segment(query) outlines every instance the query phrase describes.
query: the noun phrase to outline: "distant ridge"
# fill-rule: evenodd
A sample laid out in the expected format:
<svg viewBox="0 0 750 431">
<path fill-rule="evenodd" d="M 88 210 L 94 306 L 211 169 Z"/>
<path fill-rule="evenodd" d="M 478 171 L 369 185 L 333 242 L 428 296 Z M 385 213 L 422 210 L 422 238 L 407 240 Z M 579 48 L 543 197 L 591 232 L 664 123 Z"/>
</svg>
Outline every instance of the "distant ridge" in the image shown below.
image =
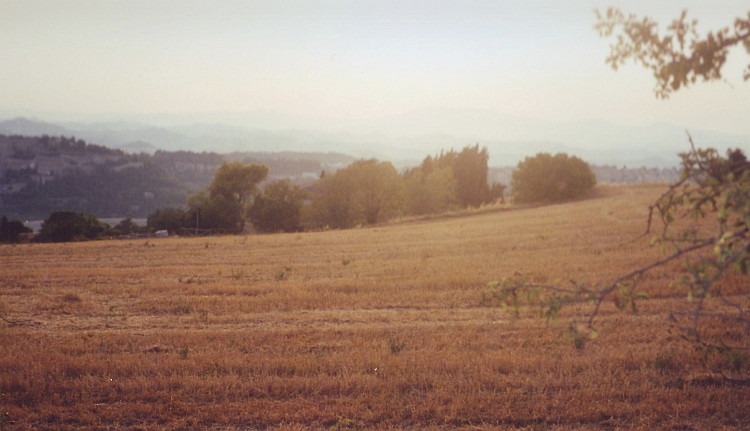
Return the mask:
<svg viewBox="0 0 750 431">
<path fill-rule="evenodd" d="M 133 142 L 127 144 L 121 145 L 118 148 L 128 153 L 144 153 L 153 155 L 159 148 L 147 142 L 141 140 Z"/>
<path fill-rule="evenodd" d="M 294 123 L 294 117 L 278 114 L 274 124 L 268 115 L 261 117 L 232 118 L 223 123 L 214 119 L 202 121 L 200 115 L 186 117 L 181 125 L 175 117 L 169 126 L 150 125 L 147 118 L 140 118 L 136 121 L 121 120 L 95 123 L 69 122 L 62 125 L 24 118 L 16 118 L 0 123 L 0 134 L 18 134 L 26 136 L 53 135 L 74 136 L 92 143 L 131 152 L 177 151 L 212 152 L 227 154 L 235 152 L 339 152 L 362 158 L 375 158 L 393 162 L 399 169 L 417 164 L 428 155 L 434 155 L 443 150 L 458 149 L 477 143 L 488 148 L 491 166 L 510 166 L 539 152 L 565 152 L 595 164 L 634 167 L 674 167 L 680 164 L 678 153 L 690 150 L 685 127 L 669 124 L 654 124 L 646 126 L 615 125 L 602 121 L 555 122 L 516 117 L 478 110 L 431 109 L 366 120 L 341 121 L 334 125 L 304 121 L 296 123 L 299 127 L 274 128 L 274 125 Z M 750 154 L 750 137 L 697 129 L 688 129 L 698 147 L 712 147 L 723 153 L 729 148 L 740 148 Z"/>
<path fill-rule="evenodd" d="M 34 136 L 48 135 L 52 136 L 69 135 L 70 131 L 63 127 L 55 124 L 32 120 L 23 117 L 19 117 L 0 122 L 0 134 L 11 135 Z"/>
</svg>

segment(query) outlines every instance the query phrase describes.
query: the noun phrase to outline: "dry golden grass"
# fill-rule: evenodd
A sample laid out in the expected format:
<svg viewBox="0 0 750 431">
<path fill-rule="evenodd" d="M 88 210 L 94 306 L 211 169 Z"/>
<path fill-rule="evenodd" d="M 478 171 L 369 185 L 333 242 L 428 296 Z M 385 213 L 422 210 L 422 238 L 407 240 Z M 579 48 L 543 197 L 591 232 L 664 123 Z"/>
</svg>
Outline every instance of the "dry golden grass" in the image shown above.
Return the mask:
<svg viewBox="0 0 750 431">
<path fill-rule="evenodd" d="M 666 319 L 669 310 L 686 306 L 671 286 L 678 264 L 647 275 L 644 286 L 651 296 L 637 316 L 621 313 L 608 303 L 597 319 L 602 335 L 578 351 L 562 334 L 568 317 L 589 311 L 582 306 L 565 309 L 562 322 L 548 325 L 528 314 L 513 323 L 505 310 L 480 304 L 488 282 L 517 273 L 538 281 L 585 279 L 596 285 L 663 255 L 648 245 L 648 237 L 633 241 L 644 230 L 647 207 L 665 188 L 658 186 L 600 187 L 596 198 L 568 204 L 512 210 L 492 208 L 461 215 L 370 228 L 316 233 L 7 246 L 0 247 L 0 314 L 21 323 L 0 326 L 0 429 L 412 429 L 671 429 L 675 430 L 746 429 L 750 426 L 750 386 L 728 384 L 717 373 L 746 373 L 749 364 L 703 354 L 678 336 Z M 743 284 L 748 280 L 735 277 L 727 283 Z"/>
</svg>

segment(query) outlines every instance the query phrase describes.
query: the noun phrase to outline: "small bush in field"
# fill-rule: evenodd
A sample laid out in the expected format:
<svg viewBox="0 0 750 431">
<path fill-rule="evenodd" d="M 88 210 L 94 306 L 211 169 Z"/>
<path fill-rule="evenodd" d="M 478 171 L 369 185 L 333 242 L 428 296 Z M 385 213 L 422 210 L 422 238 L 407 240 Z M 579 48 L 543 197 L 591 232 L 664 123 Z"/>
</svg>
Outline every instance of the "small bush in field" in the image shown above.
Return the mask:
<svg viewBox="0 0 750 431">
<path fill-rule="evenodd" d="M 351 419 L 340 416 L 337 422 L 329 428 L 329 431 L 336 431 L 348 429 L 355 430 L 360 429 L 356 425 L 356 423 Z"/>
<path fill-rule="evenodd" d="M 192 307 L 190 304 L 184 303 L 178 303 L 172 310 L 173 314 L 190 314 L 192 311 Z"/>
<path fill-rule="evenodd" d="M 676 369 L 675 358 L 675 354 L 673 350 L 667 350 L 658 353 L 654 361 L 654 366 L 658 371 L 663 372 L 672 371 Z"/>
<path fill-rule="evenodd" d="M 282 281 L 287 279 L 289 272 L 291 272 L 291 267 L 286 266 L 276 272 L 275 277 L 276 281 Z"/>
<path fill-rule="evenodd" d="M 402 351 L 405 347 L 406 346 L 406 342 L 398 338 L 389 338 L 388 343 L 390 352 L 393 354 L 397 354 Z"/>
<path fill-rule="evenodd" d="M 81 299 L 79 295 L 75 293 L 68 293 L 63 296 L 63 301 L 71 303 L 80 302 L 81 302 Z"/>
<path fill-rule="evenodd" d="M 244 271 L 241 269 L 234 270 L 234 268 L 231 272 L 231 277 L 236 280 L 239 280 L 243 278 L 244 276 Z"/>
</svg>

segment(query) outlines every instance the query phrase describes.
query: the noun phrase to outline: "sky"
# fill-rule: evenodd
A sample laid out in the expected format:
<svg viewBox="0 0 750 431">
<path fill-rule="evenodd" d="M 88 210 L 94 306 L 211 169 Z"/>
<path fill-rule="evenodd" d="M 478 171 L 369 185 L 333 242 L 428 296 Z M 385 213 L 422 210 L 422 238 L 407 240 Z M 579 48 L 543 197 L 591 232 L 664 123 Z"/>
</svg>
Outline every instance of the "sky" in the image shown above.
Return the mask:
<svg viewBox="0 0 750 431">
<path fill-rule="evenodd" d="M 699 21 L 701 33 L 731 24 L 735 17 L 746 16 L 750 9 L 746 1 L 660 0 L 478 1 L 288 1 L 0 0 L 0 112 L 7 117 L 35 113 L 41 116 L 81 119 L 107 115 L 111 119 L 133 115 L 264 111 L 296 116 L 344 120 L 370 119 L 427 109 L 482 110 L 499 114 L 561 122 L 599 120 L 622 125 L 671 124 L 750 136 L 750 83 L 742 80 L 742 71 L 750 58 L 741 48 L 733 51 L 725 68 L 726 81 L 696 85 L 663 101 L 654 97 L 651 72 L 632 64 L 615 72 L 604 63 L 611 42 L 600 38 L 593 29 L 595 8 L 603 10 L 610 6 L 658 19 L 663 27 L 685 8 Z"/>
</svg>

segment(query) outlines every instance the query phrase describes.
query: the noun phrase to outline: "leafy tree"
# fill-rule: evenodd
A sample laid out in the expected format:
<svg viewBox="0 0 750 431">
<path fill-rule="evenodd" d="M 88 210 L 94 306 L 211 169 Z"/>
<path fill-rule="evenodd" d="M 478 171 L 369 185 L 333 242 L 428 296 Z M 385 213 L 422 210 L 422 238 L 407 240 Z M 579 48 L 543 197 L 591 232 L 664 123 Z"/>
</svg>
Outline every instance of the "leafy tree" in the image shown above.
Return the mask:
<svg viewBox="0 0 750 431">
<path fill-rule="evenodd" d="M 390 162 L 379 162 L 375 159 L 358 161 L 349 166 L 343 173 L 355 186 L 355 208 L 357 220 L 365 224 L 374 224 L 391 219 L 400 212 L 403 186 L 401 177 Z"/>
<path fill-rule="evenodd" d="M 222 197 L 232 204 L 238 207 L 243 207 L 250 203 L 252 199 L 258 191 L 258 184 L 265 180 L 269 173 L 269 169 L 267 165 L 254 163 L 250 164 L 244 164 L 240 162 L 226 162 L 217 169 L 213 180 L 208 189 L 210 198 Z"/>
<path fill-rule="evenodd" d="M 451 166 L 436 168 L 431 166 L 429 170 L 424 168 L 424 166 L 405 172 L 404 181 L 406 193 L 405 204 L 405 210 L 407 214 L 418 215 L 441 213 L 458 206 L 456 195 L 456 180 Z M 431 163 L 432 159 L 428 158 L 425 163 Z"/>
<path fill-rule="evenodd" d="M 343 229 L 353 227 L 356 223 L 354 207 L 354 185 L 339 171 L 334 174 L 321 173 L 320 179 L 313 187 L 311 193 L 312 203 L 303 209 L 303 224 L 308 228 L 317 229 L 324 228 Z"/>
<path fill-rule="evenodd" d="M 462 207 L 478 207 L 483 204 L 487 203 L 491 200 L 487 180 L 489 155 L 486 147 L 480 149 L 478 143 L 473 147 L 465 147 L 456 157 L 453 163 L 453 170 L 456 180 L 457 190 L 457 196 L 459 203 Z"/>
<path fill-rule="evenodd" d="M 402 205 L 403 187 L 402 179 L 391 163 L 373 159 L 358 161 L 332 175 L 324 175 L 313 190 L 311 206 L 306 213 L 306 223 L 309 227 L 316 228 L 328 227 L 337 229 L 348 228 L 362 224 L 373 224 L 385 221 L 397 215 Z"/>
<path fill-rule="evenodd" d="M 146 230 L 153 232 L 160 230 L 167 230 L 169 233 L 174 234 L 178 233 L 183 227 L 195 227 L 194 225 L 190 225 L 190 214 L 185 210 L 178 208 L 171 208 L 170 207 L 160 209 L 148 216 Z"/>
<path fill-rule="evenodd" d="M 17 243 L 20 239 L 20 234 L 33 232 L 32 230 L 24 225 L 21 221 L 17 220 L 8 221 L 7 216 L 3 216 L 0 219 L 0 243 Z"/>
<path fill-rule="evenodd" d="M 217 169 L 213 180 L 209 186 L 207 192 L 201 192 L 189 198 L 188 205 L 199 220 L 201 228 L 224 229 L 239 233 L 243 230 L 248 211 L 254 197 L 258 192 L 258 186 L 267 176 L 269 172 L 268 166 L 261 164 L 244 164 L 240 162 L 226 162 Z"/>
<path fill-rule="evenodd" d="M 235 205 L 223 196 L 219 195 L 212 197 L 205 191 L 201 191 L 189 197 L 187 203 L 189 208 L 186 227 L 204 229 L 215 229 L 228 231 L 238 233 L 244 229 L 244 224 L 246 216 L 246 210 L 242 207 Z"/>
<path fill-rule="evenodd" d="M 503 185 L 498 185 L 492 192 L 487 182 L 489 155 L 486 148 L 480 148 L 478 144 L 474 146 L 466 146 L 460 153 L 453 150 L 441 153 L 434 157 L 429 156 L 417 167 L 404 172 L 403 177 L 405 182 L 406 196 L 405 209 L 406 213 L 417 215 L 443 212 L 455 207 L 478 207 L 483 204 L 490 203 L 502 196 Z"/>
<path fill-rule="evenodd" d="M 90 214 L 70 211 L 58 211 L 50 214 L 47 220 L 43 222 L 37 241 L 42 242 L 65 242 L 100 238 L 105 232 L 109 226 L 102 222 L 94 216 Z"/>
<path fill-rule="evenodd" d="M 533 157 L 526 157 L 524 161 L 519 162 L 517 169 L 513 171 L 511 184 L 514 201 L 518 203 L 543 202 L 548 203 L 560 202 L 576 198 L 588 191 L 596 184 L 596 179 L 588 164 L 575 156 L 571 157 L 563 153 L 559 153 L 554 156 L 548 153 L 540 153 Z"/>
<path fill-rule="evenodd" d="M 111 234 L 116 235 L 128 235 L 140 233 L 145 230 L 135 223 L 131 218 L 125 218 L 116 225 L 111 229 Z"/>
<path fill-rule="evenodd" d="M 470 206 L 476 207 L 492 201 L 487 180 L 489 155 L 486 147 L 480 149 L 478 143 L 474 146 L 466 146 L 460 153 L 453 150 L 446 153 L 442 153 L 434 158 L 430 157 L 424 160 L 420 167 L 427 176 L 435 169 L 450 167 L 456 182 L 455 188 L 456 200 L 459 206 L 465 208 Z"/>
<path fill-rule="evenodd" d="M 262 193 L 256 197 L 249 211 L 249 215 L 254 227 L 261 232 L 293 232 L 301 230 L 300 220 L 303 202 L 307 197 L 307 193 L 288 179 L 273 182 L 265 186 Z"/>
</svg>

